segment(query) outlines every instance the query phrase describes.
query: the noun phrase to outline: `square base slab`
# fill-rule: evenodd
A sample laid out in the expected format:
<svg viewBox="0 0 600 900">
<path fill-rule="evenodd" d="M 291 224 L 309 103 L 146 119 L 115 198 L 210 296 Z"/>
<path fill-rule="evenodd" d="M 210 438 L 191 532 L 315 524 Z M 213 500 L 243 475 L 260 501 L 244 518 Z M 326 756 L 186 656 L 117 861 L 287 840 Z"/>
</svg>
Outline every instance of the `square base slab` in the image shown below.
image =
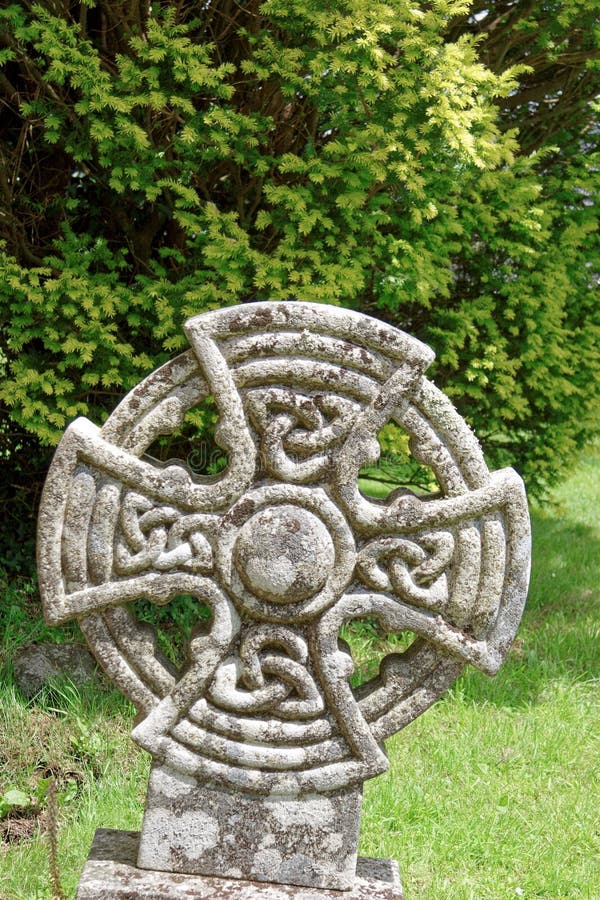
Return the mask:
<svg viewBox="0 0 600 900">
<path fill-rule="evenodd" d="M 187 875 L 139 869 L 136 865 L 139 842 L 139 832 L 98 829 L 78 887 L 77 900 L 174 900 L 404 900 L 395 861 L 359 858 L 354 888 L 344 891 L 218 878 L 209 876 Z"/>
</svg>

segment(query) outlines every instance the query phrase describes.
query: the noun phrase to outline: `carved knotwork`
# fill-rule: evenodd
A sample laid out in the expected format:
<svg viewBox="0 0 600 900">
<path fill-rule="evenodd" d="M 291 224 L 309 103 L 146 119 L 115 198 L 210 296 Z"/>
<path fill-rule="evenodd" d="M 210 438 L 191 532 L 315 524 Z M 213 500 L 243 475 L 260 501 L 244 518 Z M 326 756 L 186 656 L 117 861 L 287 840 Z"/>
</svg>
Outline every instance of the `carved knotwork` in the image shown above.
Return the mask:
<svg viewBox="0 0 600 900">
<path fill-rule="evenodd" d="M 117 575 L 137 574 L 146 570 L 164 572 L 179 569 L 192 572 L 210 572 L 213 567 L 213 555 L 211 546 L 203 531 L 210 522 L 210 518 L 202 514 L 183 514 L 175 507 L 155 504 L 147 497 L 134 491 L 127 491 L 121 505 L 116 539 L 114 568 Z"/>
<path fill-rule="evenodd" d="M 425 532 L 410 539 L 396 536 L 389 536 L 369 542 L 360 553 L 357 564 L 357 573 L 367 586 L 376 590 L 391 591 L 403 600 L 418 606 L 442 610 L 449 600 L 449 580 L 446 572 L 453 558 L 455 547 L 453 535 L 446 531 Z"/>
<path fill-rule="evenodd" d="M 207 698 L 215 706 L 229 711 L 249 713 L 267 713 L 283 719 L 302 719 L 313 718 L 324 710 L 324 701 L 308 668 L 308 647 L 306 641 L 294 631 L 278 626 L 263 625 L 247 629 L 240 643 L 238 658 L 231 657 L 220 664 L 215 673 Z"/>
<path fill-rule="evenodd" d="M 339 444 L 351 429 L 353 421 L 360 411 L 360 406 L 351 400 L 331 394 L 317 393 L 311 396 L 307 393 L 279 388 L 248 391 L 246 395 L 246 403 L 250 416 L 259 436 L 262 465 L 269 475 L 290 483 L 306 483 L 315 482 L 325 477 L 332 458 L 332 448 Z"/>
<path fill-rule="evenodd" d="M 57 622 L 77 616 L 97 657 L 142 714 L 133 736 L 145 748 L 180 771 L 248 791 L 282 793 L 335 790 L 379 773 L 388 765 L 380 742 L 418 715 L 450 685 L 467 661 L 493 674 L 513 639 L 524 601 L 528 567 L 528 518 L 521 482 L 512 469 L 489 474 L 477 442 L 449 402 L 423 375 L 432 351 L 407 335 L 357 313 L 313 304 L 268 302 L 212 312 L 193 318 L 185 327 L 193 349 L 160 369 L 126 397 L 101 430 L 81 419 L 68 428 L 49 473 L 40 512 L 40 582 L 47 619 Z M 408 492 L 382 504 L 360 494 L 359 469 L 378 460 L 377 432 L 391 418 L 408 431 L 414 455 L 435 472 L 442 494 L 426 501 Z M 163 467 L 143 455 L 154 439 L 180 426 L 185 413 L 210 393 L 220 409 L 217 440 L 228 455 L 228 468 L 215 479 L 200 479 L 176 462 Z M 176 674 L 159 655 L 152 633 L 138 624 L 124 604 L 141 596 L 162 604 L 178 593 L 190 593 L 213 610 L 210 626 L 192 637 L 187 670 Z M 354 693 L 348 681 L 354 664 L 337 637 L 344 621 L 373 615 L 389 631 L 413 631 L 417 638 L 407 653 L 387 656 L 378 676 Z"/>
</svg>

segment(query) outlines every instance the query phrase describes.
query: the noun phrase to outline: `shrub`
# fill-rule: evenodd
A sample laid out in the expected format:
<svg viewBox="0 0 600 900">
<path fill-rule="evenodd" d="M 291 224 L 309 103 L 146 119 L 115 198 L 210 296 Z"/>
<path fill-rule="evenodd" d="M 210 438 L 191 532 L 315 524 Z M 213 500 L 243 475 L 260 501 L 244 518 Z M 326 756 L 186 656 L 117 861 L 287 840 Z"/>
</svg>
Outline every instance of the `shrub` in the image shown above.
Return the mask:
<svg viewBox="0 0 600 900">
<path fill-rule="evenodd" d="M 181 328 L 184 318 L 219 305 L 262 299 L 298 299 L 350 305 L 386 319 L 429 342 L 439 354 L 433 373 L 477 431 L 493 465 L 510 462 L 520 468 L 533 490 L 543 491 L 596 428 L 599 316 L 592 294 L 598 279 L 597 195 L 598 177 L 597 128 L 579 140 L 574 122 L 594 122 L 598 50 L 597 30 L 581 31 L 591 14 L 571 0 L 557 26 L 546 3 L 519 16 L 519 4 L 485 4 L 473 18 L 463 0 L 438 0 L 426 4 L 371 0 L 276 0 L 195 4 L 58 0 L 52 3 L 12 4 L 0 11 L 0 89 L 4 105 L 0 135 L 0 273 L 0 349 L 6 369 L 0 392 L 5 458 L 12 458 L 30 434 L 40 448 L 55 444 L 69 420 L 82 413 L 100 422 L 130 386 L 186 344 Z M 530 70 L 505 66 L 532 58 L 547 78 L 541 97 L 566 94 L 548 67 L 551 54 L 573 57 L 576 34 L 590 63 L 577 62 L 584 87 L 563 120 L 554 116 L 550 148 L 525 128 L 535 111 L 526 91 L 541 87 Z M 506 44 L 476 34 L 495 9 Z M 520 153 L 515 126 L 530 137 L 530 152 Z"/>
</svg>

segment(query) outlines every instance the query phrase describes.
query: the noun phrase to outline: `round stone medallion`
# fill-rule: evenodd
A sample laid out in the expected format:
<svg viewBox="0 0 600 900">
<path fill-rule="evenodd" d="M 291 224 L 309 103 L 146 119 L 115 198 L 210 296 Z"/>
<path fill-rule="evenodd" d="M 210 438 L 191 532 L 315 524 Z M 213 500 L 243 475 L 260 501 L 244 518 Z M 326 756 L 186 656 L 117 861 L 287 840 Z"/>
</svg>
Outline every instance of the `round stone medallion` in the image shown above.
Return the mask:
<svg viewBox="0 0 600 900">
<path fill-rule="evenodd" d="M 217 569 L 222 583 L 243 614 L 263 621 L 280 622 L 299 622 L 311 619 L 338 600 L 350 582 L 356 559 L 356 550 L 353 536 L 343 515 L 322 489 L 291 485 L 271 485 L 260 487 L 248 492 L 229 510 L 220 523 L 215 558 Z"/>
<path fill-rule="evenodd" d="M 249 519 L 240 530 L 234 547 L 233 562 L 246 588 L 264 600 L 284 604 L 307 600 L 323 587 L 335 563 L 335 551 L 332 540 L 323 522 L 311 512 L 291 504 L 282 504 L 277 506 L 264 508 Z"/>
</svg>

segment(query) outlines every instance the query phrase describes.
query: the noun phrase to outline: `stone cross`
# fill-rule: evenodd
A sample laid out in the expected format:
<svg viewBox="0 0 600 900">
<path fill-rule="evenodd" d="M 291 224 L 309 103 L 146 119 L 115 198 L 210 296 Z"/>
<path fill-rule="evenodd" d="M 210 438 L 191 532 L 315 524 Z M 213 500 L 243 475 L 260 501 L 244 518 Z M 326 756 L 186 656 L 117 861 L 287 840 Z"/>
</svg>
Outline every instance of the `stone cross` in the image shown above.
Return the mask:
<svg viewBox="0 0 600 900">
<path fill-rule="evenodd" d="M 55 625 L 76 617 L 99 663 L 140 712 L 131 737 L 154 758 L 136 864 L 141 869 L 318 888 L 315 898 L 343 889 L 358 897 L 357 850 L 362 783 L 389 768 L 383 742 L 425 710 L 453 683 L 467 662 L 494 675 L 513 640 L 525 601 L 529 564 L 529 521 L 522 481 L 511 468 L 489 473 L 476 438 L 445 396 L 422 374 L 434 358 L 431 349 L 399 330 L 354 311 L 303 302 L 265 302 L 211 311 L 190 319 L 184 327 L 192 349 L 152 373 L 127 395 L 101 429 L 82 417 L 69 426 L 54 456 L 42 498 L 39 529 L 39 579 L 46 619 Z M 378 431 L 393 420 L 409 435 L 413 456 L 434 471 L 440 493 L 427 498 L 402 489 L 383 502 L 364 496 L 359 489 L 359 471 L 379 459 Z M 214 478 L 197 477 L 179 460 L 162 465 L 144 453 L 160 435 L 170 434 L 182 424 L 185 414 L 211 395 L 220 413 L 215 439 L 228 456 L 227 469 Z M 155 634 L 135 620 L 128 603 L 142 597 L 160 606 L 182 592 L 209 606 L 213 618 L 191 636 L 185 670 L 176 672 L 157 650 Z M 387 632 L 411 632 L 417 637 L 406 652 L 385 656 L 378 675 L 355 691 L 349 684 L 354 662 L 339 634 L 345 622 L 374 617 Z M 364 896 L 399 896 L 399 892 L 377 894 L 374 882 Z"/>
</svg>

